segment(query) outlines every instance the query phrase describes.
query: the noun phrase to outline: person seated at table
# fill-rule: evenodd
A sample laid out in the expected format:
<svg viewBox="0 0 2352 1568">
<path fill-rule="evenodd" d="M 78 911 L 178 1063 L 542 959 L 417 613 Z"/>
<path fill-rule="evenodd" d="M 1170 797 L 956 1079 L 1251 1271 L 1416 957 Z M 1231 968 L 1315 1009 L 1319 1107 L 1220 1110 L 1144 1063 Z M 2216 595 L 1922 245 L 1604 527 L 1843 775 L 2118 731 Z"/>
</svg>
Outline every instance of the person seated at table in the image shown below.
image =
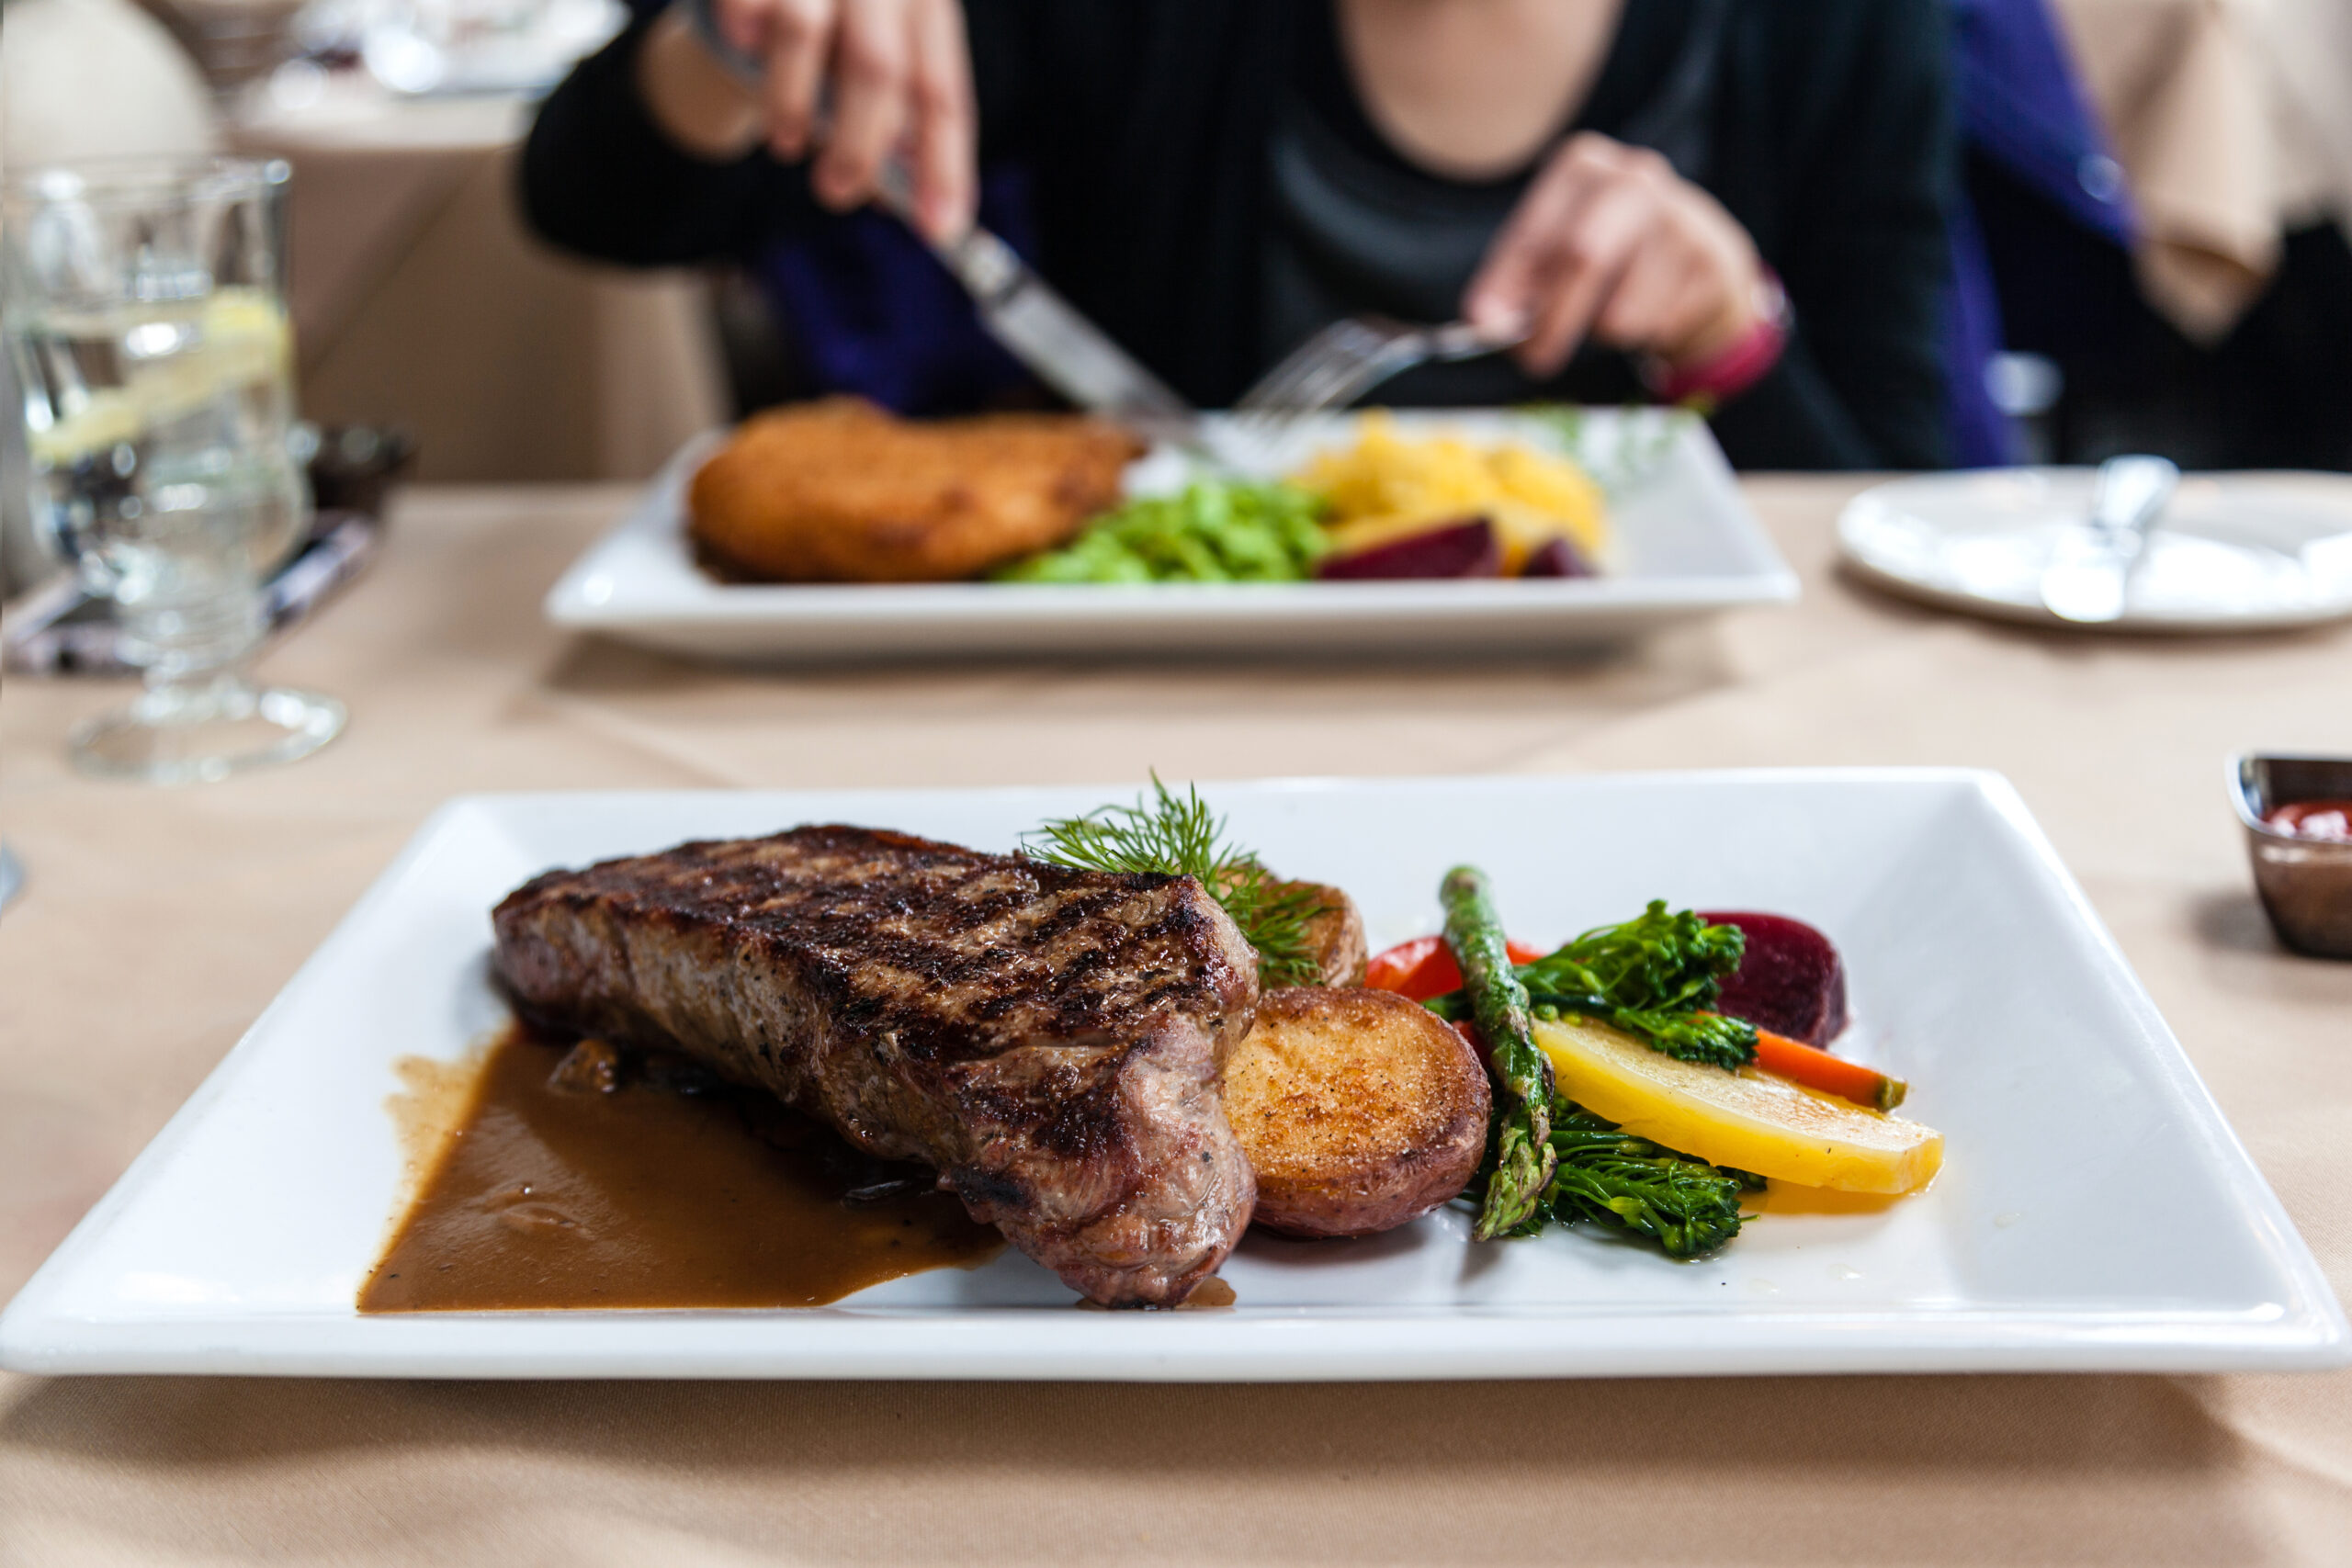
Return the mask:
<svg viewBox="0 0 2352 1568">
<path fill-rule="evenodd" d="M 813 341 L 848 334 L 830 380 L 905 408 L 945 400 L 875 366 L 907 346 L 891 321 L 923 321 L 922 346 L 947 350 L 971 321 L 933 322 L 945 273 L 892 257 L 913 241 L 865 205 L 886 157 L 906 159 L 922 231 L 946 239 L 979 215 L 1005 230 L 1069 299 L 1196 404 L 1221 407 L 1318 327 L 1362 311 L 1430 321 L 1463 318 L 1522 341 L 1506 356 L 1419 369 L 1380 389 L 1383 402 L 1448 404 L 1655 398 L 1698 402 L 1740 467 L 1932 468 L 1946 457 L 1940 330 L 1954 138 L 1941 11 L 1928 0 L 659 0 L 557 89 L 540 111 L 522 164 L 526 212 L 548 239 L 591 256 L 648 266 L 757 257 Z M 890 282 L 880 326 L 820 287 L 846 265 Z"/>
</svg>

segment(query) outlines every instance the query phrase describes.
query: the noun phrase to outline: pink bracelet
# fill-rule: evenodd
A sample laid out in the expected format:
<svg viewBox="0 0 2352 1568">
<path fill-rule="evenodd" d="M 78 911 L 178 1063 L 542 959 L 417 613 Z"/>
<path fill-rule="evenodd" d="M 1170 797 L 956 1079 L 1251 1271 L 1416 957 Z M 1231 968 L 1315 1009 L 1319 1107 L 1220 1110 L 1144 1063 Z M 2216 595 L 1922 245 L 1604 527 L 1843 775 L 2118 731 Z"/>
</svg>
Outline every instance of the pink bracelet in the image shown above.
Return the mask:
<svg viewBox="0 0 2352 1568">
<path fill-rule="evenodd" d="M 1779 361 L 1789 339 L 1792 311 L 1779 277 L 1767 268 L 1758 282 L 1759 313 L 1758 321 L 1731 344 L 1696 365 L 1677 368 L 1653 357 L 1643 367 L 1644 383 L 1660 402 L 1678 405 L 1697 404 L 1709 409 L 1732 400 L 1761 379 Z"/>
</svg>

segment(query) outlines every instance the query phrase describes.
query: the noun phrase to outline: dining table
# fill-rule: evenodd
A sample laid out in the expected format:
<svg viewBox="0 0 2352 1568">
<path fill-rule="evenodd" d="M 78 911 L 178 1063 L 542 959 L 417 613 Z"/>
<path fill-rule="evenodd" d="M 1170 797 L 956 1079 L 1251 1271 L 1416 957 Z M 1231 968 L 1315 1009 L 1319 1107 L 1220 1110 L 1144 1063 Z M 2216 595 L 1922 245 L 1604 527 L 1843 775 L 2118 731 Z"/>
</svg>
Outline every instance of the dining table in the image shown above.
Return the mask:
<svg viewBox="0 0 2352 1568">
<path fill-rule="evenodd" d="M 1125 791 L 1145 779 L 1581 773 L 1789 766 L 1965 765 L 2006 773 L 2048 833 L 2342 1298 L 2352 1284 L 2352 964 L 2288 954 L 2267 928 L 2222 783 L 2226 757 L 2246 748 L 2352 753 L 2352 624 L 2250 636 L 2093 635 L 1962 618 L 1881 595 L 1837 568 L 1834 520 L 1867 477 L 1754 475 L 1741 489 L 1804 584 L 1798 604 L 1736 611 L 1603 650 L 1544 655 L 944 659 L 750 668 L 705 665 L 561 632 L 537 613 L 548 586 L 633 500 L 627 485 L 417 487 L 398 497 L 377 566 L 263 659 L 263 674 L 343 697 L 349 730 L 311 760 L 207 786 L 163 792 L 77 777 L 64 757 L 67 729 L 123 694 L 103 681 L 13 679 L 0 694 L 0 827 L 28 870 L 21 899 L 0 916 L 0 1299 L 21 1285 L 210 1070 L 433 809 L 472 791 L 1100 784 Z M 435 1381 L 0 1375 L 0 1562 L 1098 1563 L 2343 1563 L 2352 1552 L 2352 1371 L 2249 1375 L 1919 1375 L 1252 1385 L 1050 1382 Z M 2352 479 L 2308 482 L 2352 513 Z"/>
</svg>

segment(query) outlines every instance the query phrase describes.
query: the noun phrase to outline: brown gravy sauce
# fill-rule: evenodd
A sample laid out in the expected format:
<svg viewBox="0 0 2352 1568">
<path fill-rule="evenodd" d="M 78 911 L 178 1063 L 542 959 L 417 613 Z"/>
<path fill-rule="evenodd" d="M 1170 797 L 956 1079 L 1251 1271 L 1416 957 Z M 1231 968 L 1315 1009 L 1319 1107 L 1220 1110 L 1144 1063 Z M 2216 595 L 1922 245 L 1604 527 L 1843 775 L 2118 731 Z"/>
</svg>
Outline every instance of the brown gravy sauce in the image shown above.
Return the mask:
<svg viewBox="0 0 2352 1568">
<path fill-rule="evenodd" d="M 876 1283 L 932 1269 L 978 1265 L 1002 1247 L 1000 1233 L 976 1222 L 920 1168 L 879 1162 L 854 1150 L 831 1130 L 762 1096 L 729 1089 L 691 1067 L 661 1057 L 624 1058 L 590 1041 L 573 1050 L 514 1025 L 490 1047 L 458 1115 L 447 1088 L 405 1071 L 412 1096 L 435 1101 L 435 1120 L 454 1122 L 356 1302 L 362 1313 L 590 1308 L 768 1308 L 825 1304 Z"/>
</svg>

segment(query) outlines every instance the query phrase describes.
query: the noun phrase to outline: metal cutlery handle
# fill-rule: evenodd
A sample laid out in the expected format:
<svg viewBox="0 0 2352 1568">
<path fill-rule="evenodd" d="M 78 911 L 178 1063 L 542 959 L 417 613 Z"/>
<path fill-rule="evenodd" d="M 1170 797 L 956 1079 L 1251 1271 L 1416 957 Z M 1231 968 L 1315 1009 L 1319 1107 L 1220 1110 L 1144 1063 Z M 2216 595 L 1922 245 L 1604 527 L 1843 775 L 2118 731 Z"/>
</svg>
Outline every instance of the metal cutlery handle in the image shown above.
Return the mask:
<svg viewBox="0 0 2352 1568">
<path fill-rule="evenodd" d="M 958 238 L 944 243 L 930 240 L 918 222 L 911 175 L 901 160 L 894 156 L 885 161 L 877 171 L 876 202 L 915 232 L 982 307 L 999 304 L 1015 290 L 1029 269 L 1009 244 L 993 232 L 974 223 Z"/>
<path fill-rule="evenodd" d="M 2120 619 L 2127 608 L 2132 580 L 2145 549 L 2149 528 L 2175 493 L 2179 477 L 2177 467 L 2165 457 L 2131 456 L 2109 459 L 2101 466 L 2087 517 L 2061 533 L 2039 584 L 2044 606 L 2063 620 L 2093 626 Z"/>
<path fill-rule="evenodd" d="M 2133 455 L 2110 458 L 2100 467 L 2091 513 L 2092 525 L 2112 534 L 2126 535 L 2143 531 L 2169 501 L 2179 482 L 2179 470 L 2174 463 L 2160 457 Z"/>
</svg>

